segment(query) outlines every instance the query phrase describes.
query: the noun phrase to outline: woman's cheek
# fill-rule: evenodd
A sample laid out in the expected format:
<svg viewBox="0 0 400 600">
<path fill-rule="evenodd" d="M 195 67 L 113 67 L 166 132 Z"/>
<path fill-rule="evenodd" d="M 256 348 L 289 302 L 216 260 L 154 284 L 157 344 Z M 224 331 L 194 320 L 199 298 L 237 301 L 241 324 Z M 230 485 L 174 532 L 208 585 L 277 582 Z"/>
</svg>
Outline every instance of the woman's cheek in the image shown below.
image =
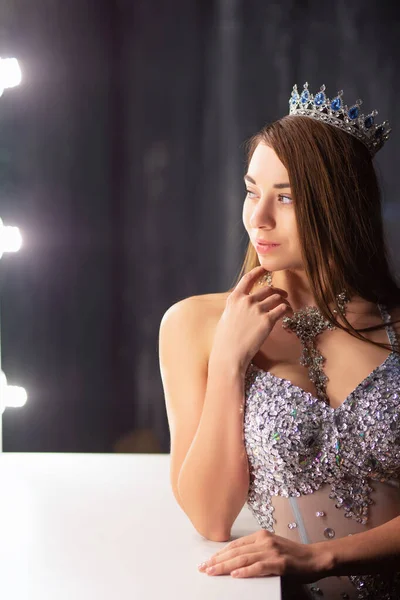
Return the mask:
<svg viewBox="0 0 400 600">
<path fill-rule="evenodd" d="M 250 208 L 247 202 L 248 201 L 245 201 L 243 206 L 242 215 L 243 224 L 244 224 L 246 230 L 248 231 L 249 229 L 249 223 L 251 214 L 250 213 Z"/>
</svg>

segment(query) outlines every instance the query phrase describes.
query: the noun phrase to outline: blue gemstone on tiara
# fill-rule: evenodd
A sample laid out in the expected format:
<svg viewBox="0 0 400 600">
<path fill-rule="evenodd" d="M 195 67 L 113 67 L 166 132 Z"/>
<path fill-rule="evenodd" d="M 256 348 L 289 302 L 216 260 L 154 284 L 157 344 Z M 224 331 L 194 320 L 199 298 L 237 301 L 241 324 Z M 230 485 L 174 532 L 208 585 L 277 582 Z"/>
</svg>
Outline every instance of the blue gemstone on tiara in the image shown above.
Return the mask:
<svg viewBox="0 0 400 600">
<path fill-rule="evenodd" d="M 365 119 L 364 124 L 367 129 L 369 129 L 374 123 L 374 118 L 373 116 L 369 116 Z"/>
<path fill-rule="evenodd" d="M 359 114 L 359 110 L 357 106 L 354 106 L 350 108 L 348 112 L 348 115 L 351 120 L 358 118 Z"/>
<path fill-rule="evenodd" d="M 309 93 L 307 89 L 304 89 L 301 95 L 301 102 L 304 104 L 308 102 L 309 98 Z"/>
<path fill-rule="evenodd" d="M 310 117 L 325 123 L 339 128 L 360 140 L 367 147 L 372 157 L 382 147 L 389 137 L 391 130 L 387 121 L 379 125 L 375 124 L 375 117 L 378 113 L 375 109 L 366 115 L 360 113 L 360 107 L 363 100 L 358 100 L 349 108 L 342 103 L 342 99 L 343 91 L 339 91 L 335 97 L 331 100 L 325 94 L 325 85 L 321 86 L 319 92 L 313 96 L 308 89 L 308 83 L 306 82 L 303 87 L 300 97 L 295 83 L 289 101 L 289 114 L 294 115 Z"/>
<path fill-rule="evenodd" d="M 341 98 L 337 97 L 331 102 L 331 106 L 332 110 L 337 111 L 341 108 L 342 102 L 341 103 Z"/>
</svg>

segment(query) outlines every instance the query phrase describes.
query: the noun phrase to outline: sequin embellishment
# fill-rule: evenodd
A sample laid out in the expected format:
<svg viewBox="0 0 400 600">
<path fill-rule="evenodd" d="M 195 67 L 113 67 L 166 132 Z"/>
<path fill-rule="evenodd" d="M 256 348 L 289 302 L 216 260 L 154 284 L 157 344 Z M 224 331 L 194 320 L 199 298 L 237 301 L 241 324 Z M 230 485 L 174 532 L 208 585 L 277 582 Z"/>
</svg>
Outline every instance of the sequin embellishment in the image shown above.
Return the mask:
<svg viewBox="0 0 400 600">
<path fill-rule="evenodd" d="M 400 356 L 392 351 L 349 395 L 338 408 L 334 408 L 285 379 L 275 376 L 250 363 L 245 380 L 244 439 L 250 470 L 250 481 L 247 505 L 262 528 L 274 532 L 272 496 L 290 497 L 311 494 L 328 483 L 333 510 L 342 511 L 343 517 L 365 525 L 368 521 L 368 510 L 373 501 L 370 497 L 374 481 L 400 480 Z M 394 600 L 400 598 L 400 572 L 391 577 L 375 575 L 348 576 L 358 591 L 357 599 Z M 388 337 L 395 348 L 396 342 L 392 329 L 388 328 Z M 324 518 L 329 539 L 335 535 Z M 380 305 L 381 313 L 390 321 L 384 307 Z"/>
<path fill-rule="evenodd" d="M 331 528 L 326 528 L 323 533 L 326 538 L 331 539 L 335 537 L 335 531 Z"/>
</svg>

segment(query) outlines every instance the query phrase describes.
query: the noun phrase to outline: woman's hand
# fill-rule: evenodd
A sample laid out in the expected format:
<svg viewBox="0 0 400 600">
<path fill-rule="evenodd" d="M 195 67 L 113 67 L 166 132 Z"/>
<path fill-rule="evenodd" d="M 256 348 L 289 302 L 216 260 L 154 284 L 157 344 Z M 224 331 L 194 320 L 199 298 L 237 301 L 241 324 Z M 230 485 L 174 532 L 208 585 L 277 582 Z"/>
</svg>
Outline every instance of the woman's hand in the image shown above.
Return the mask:
<svg viewBox="0 0 400 600">
<path fill-rule="evenodd" d="M 227 298 L 224 310 L 217 324 L 210 356 L 228 356 L 230 364 L 236 362 L 243 370 L 247 369 L 248 365 L 269 335 L 278 320 L 292 310 L 287 298 L 287 291 L 266 285 L 255 291 L 251 290 L 262 274 L 266 272 L 263 267 L 259 266 L 251 270 L 242 277 L 237 285 Z"/>
<path fill-rule="evenodd" d="M 333 567 L 333 560 L 328 546 L 324 542 L 317 544 L 305 544 L 294 542 L 265 530 L 261 529 L 253 534 L 236 539 L 216 553 L 207 561 L 198 566 L 199 570 L 211 575 L 230 575 L 240 577 L 289 576 L 294 581 L 301 583 L 310 583 L 327 576 Z M 212 566 L 213 570 L 205 569 Z"/>
</svg>

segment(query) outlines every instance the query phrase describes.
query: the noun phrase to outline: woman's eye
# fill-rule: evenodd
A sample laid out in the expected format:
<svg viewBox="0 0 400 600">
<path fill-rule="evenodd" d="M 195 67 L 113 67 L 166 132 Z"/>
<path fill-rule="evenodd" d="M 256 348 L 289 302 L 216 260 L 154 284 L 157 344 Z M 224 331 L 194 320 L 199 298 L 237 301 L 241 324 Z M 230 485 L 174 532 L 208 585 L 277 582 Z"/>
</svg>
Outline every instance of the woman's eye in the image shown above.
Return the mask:
<svg viewBox="0 0 400 600">
<path fill-rule="evenodd" d="M 278 198 L 282 204 L 292 204 L 292 202 L 293 202 L 291 197 L 283 195 L 278 196 Z M 252 198 L 257 197 L 257 193 L 252 191 L 248 189 L 246 189 L 247 195 L 247 197 Z M 288 202 L 282 201 L 282 199 L 288 200 Z"/>
<path fill-rule="evenodd" d="M 281 199 L 285 198 L 286 199 L 290 201 L 288 202 L 281 202 L 284 204 L 288 204 L 292 203 L 292 198 L 287 196 L 281 195 L 278 197 Z"/>
</svg>

